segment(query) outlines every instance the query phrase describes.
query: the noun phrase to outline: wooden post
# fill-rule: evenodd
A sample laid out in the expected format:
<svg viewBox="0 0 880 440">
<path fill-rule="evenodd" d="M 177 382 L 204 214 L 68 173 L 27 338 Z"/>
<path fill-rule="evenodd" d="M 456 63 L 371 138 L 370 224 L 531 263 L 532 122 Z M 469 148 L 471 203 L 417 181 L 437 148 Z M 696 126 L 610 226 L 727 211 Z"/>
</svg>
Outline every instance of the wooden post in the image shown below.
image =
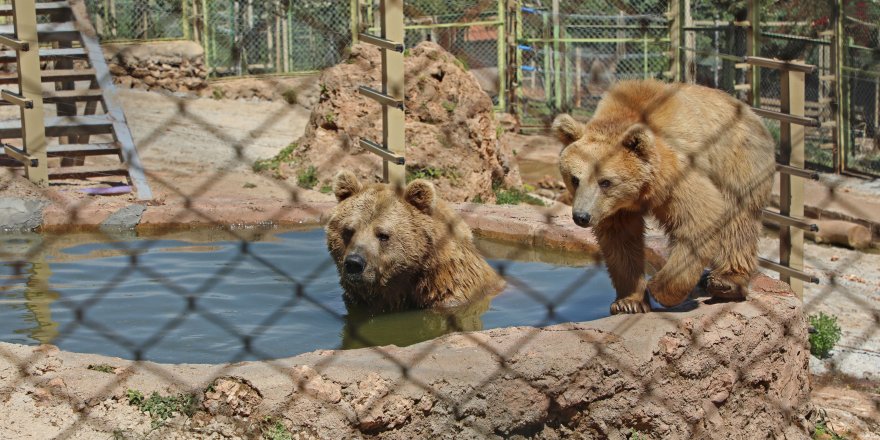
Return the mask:
<svg viewBox="0 0 880 440">
<path fill-rule="evenodd" d="M 542 76 L 543 80 L 543 85 L 545 93 L 545 98 L 547 105 L 551 105 L 552 97 L 552 78 L 548 77 L 552 71 L 551 64 L 553 57 L 552 47 L 550 43 L 551 31 L 549 27 L 549 18 L 546 13 L 542 12 L 542 24 L 543 54 L 543 72 Z"/>
<path fill-rule="evenodd" d="M 760 2 L 757 0 L 748 0 L 748 20 L 750 25 L 747 29 L 747 56 L 760 56 L 760 21 L 761 17 L 760 8 Z M 750 65 L 747 72 L 749 87 L 748 101 L 751 106 L 756 107 L 760 107 L 760 68 L 757 66 Z"/>
<path fill-rule="evenodd" d="M 382 71 L 383 93 L 399 101 L 404 101 L 404 53 L 388 50 L 383 50 L 382 55 L 383 66 Z M 383 139 L 385 147 L 394 154 L 405 157 L 405 116 L 403 108 L 384 105 L 383 110 Z M 386 39 L 397 42 L 405 41 L 403 0 L 381 0 L 380 6 L 381 12 L 381 36 Z M 383 160 L 383 174 L 384 180 L 396 187 L 401 188 L 405 187 L 405 166 Z"/>
<path fill-rule="evenodd" d="M 834 100 L 832 107 L 834 114 L 834 125 L 833 129 L 834 145 L 832 152 L 834 172 L 841 173 L 846 167 L 846 156 L 848 140 L 847 119 L 847 108 L 845 84 L 843 76 L 843 70 L 845 50 L 844 17 L 843 0 L 832 0 L 832 18 L 833 32 L 831 48 L 831 62 L 834 85 Z"/>
<path fill-rule="evenodd" d="M 805 101 L 805 73 L 784 69 L 781 73 L 781 113 L 804 117 Z M 784 165 L 803 168 L 805 159 L 804 146 L 804 127 L 798 124 L 780 121 L 780 162 Z M 804 186 L 802 177 L 781 173 L 780 178 L 780 215 L 798 218 L 804 218 Z M 803 272 L 804 231 L 796 227 L 780 225 L 780 264 Z M 787 275 L 781 274 L 779 279 L 790 284 L 792 289 L 798 297 L 803 298 L 803 281 Z"/>
<path fill-rule="evenodd" d="M 181 9 L 182 7 L 181 16 L 182 36 L 184 40 L 189 40 L 191 35 L 190 30 L 190 25 L 189 21 L 190 17 L 189 8 L 189 0 L 181 0 Z"/>
<path fill-rule="evenodd" d="M 575 49 L 575 77 L 574 81 L 575 83 L 574 87 L 575 89 L 574 102 L 574 106 L 579 109 L 582 105 L 582 68 L 581 55 L 582 49 L 579 45 Z"/>
<path fill-rule="evenodd" d="M 496 0 L 498 4 L 497 9 L 499 25 L 496 27 L 497 31 L 497 36 L 496 41 L 497 51 L 498 89 L 497 93 L 498 99 L 498 108 L 502 111 L 509 112 L 506 99 L 506 80 L 505 82 L 507 64 L 506 53 L 507 47 L 505 35 L 506 9 L 505 0 Z"/>
<path fill-rule="evenodd" d="M 359 0 L 350 0 L 350 31 L 353 45 L 358 44 L 359 40 L 359 34 L 360 30 L 359 21 Z"/>
<path fill-rule="evenodd" d="M 553 87 L 552 92 L 554 109 L 559 110 L 562 105 L 561 80 L 561 69 L 560 36 L 560 15 L 559 0 L 552 0 L 552 33 L 553 43 L 552 47 L 553 59 Z"/>
<path fill-rule="evenodd" d="M 36 9 L 35 0 L 12 0 L 15 38 L 29 44 L 30 51 L 17 50 L 18 83 L 20 94 L 26 99 L 33 103 L 29 106 L 20 106 L 20 114 L 22 130 L 23 152 L 32 159 L 25 164 L 25 174 L 30 181 L 41 187 L 48 187 L 47 146 L 45 132 L 41 74 L 40 67 Z"/>
</svg>

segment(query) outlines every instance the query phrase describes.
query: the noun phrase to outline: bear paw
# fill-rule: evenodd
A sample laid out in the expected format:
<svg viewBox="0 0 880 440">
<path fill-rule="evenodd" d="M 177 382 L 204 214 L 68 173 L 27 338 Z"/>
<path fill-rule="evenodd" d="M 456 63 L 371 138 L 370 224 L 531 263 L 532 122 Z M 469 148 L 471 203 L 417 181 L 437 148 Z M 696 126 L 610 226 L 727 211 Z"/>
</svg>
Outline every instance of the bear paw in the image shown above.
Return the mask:
<svg viewBox="0 0 880 440">
<path fill-rule="evenodd" d="M 743 283 L 737 276 L 723 277 L 709 275 L 706 279 L 706 291 L 715 298 L 731 300 L 743 300 L 747 299 L 748 287 L 748 283 Z"/>
<path fill-rule="evenodd" d="M 630 314 L 647 313 L 651 311 L 651 307 L 646 301 L 627 298 L 619 299 L 612 303 L 611 308 L 611 315 L 622 314 Z"/>
</svg>

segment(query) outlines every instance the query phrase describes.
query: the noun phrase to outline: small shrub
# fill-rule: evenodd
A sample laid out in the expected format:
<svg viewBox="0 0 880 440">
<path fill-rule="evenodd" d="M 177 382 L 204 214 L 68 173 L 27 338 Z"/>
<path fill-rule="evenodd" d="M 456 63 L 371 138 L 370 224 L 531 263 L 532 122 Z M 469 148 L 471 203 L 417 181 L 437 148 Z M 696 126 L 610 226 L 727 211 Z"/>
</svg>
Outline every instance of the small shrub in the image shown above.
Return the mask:
<svg viewBox="0 0 880 440">
<path fill-rule="evenodd" d="M 266 440 L 292 440 L 293 436 L 281 421 L 273 421 L 271 417 L 267 417 L 264 421 L 264 425 L 262 428 L 262 438 Z"/>
<path fill-rule="evenodd" d="M 485 203 L 481 196 L 482 195 L 477 194 L 477 195 L 473 197 L 472 202 L 473 203 L 481 204 Z"/>
<path fill-rule="evenodd" d="M 406 178 L 407 183 L 417 179 L 432 180 L 443 178 L 448 179 L 454 183 L 458 181 L 461 177 L 461 173 L 454 169 L 446 169 L 430 167 L 418 168 L 420 167 L 411 167 L 407 169 Z"/>
<path fill-rule="evenodd" d="M 255 161 L 252 166 L 253 172 L 271 171 L 275 172 L 276 177 L 280 177 L 280 165 L 283 163 L 290 163 L 293 159 L 293 154 L 297 147 L 296 143 L 290 144 L 273 157 L 266 159 L 260 159 Z"/>
<path fill-rule="evenodd" d="M 126 391 L 126 396 L 130 405 L 135 406 L 141 411 L 150 415 L 153 420 L 154 427 L 159 425 L 167 419 L 171 417 L 176 413 L 191 416 L 196 412 L 198 404 L 198 400 L 196 396 L 191 394 L 179 394 L 175 396 L 162 396 L 154 391 L 146 400 L 140 391 L 130 389 Z"/>
<path fill-rule="evenodd" d="M 331 185 L 326 185 L 326 184 L 322 186 L 321 185 L 320 191 L 321 193 L 328 194 L 333 192 L 333 189 Z"/>
<path fill-rule="evenodd" d="M 811 354 L 821 359 L 827 358 L 830 352 L 841 337 L 841 330 L 837 322 L 837 317 L 825 314 L 820 312 L 818 315 L 810 315 L 809 320 L 810 324 L 815 330 L 809 337 L 810 348 Z"/>
<path fill-rule="evenodd" d="M 212 99 L 217 100 L 224 99 L 225 97 L 225 91 L 221 89 L 217 88 L 213 88 L 212 91 Z"/>
<path fill-rule="evenodd" d="M 243 186 L 243 188 L 248 189 L 256 188 L 257 186 L 257 185 L 250 182 L 246 182 Z"/>
<path fill-rule="evenodd" d="M 457 107 L 455 103 L 450 101 L 444 101 L 441 105 L 447 112 L 452 113 L 455 111 L 456 107 Z"/>
<path fill-rule="evenodd" d="M 538 206 L 545 206 L 544 202 L 539 199 L 529 195 L 525 189 L 517 188 L 506 188 L 496 187 L 494 190 L 496 198 L 496 204 L 501 205 L 518 205 L 522 203 Z"/>
<path fill-rule="evenodd" d="M 107 364 L 91 364 L 87 366 L 87 369 L 100 372 L 107 373 L 114 373 L 115 367 L 112 366 Z"/>
<path fill-rule="evenodd" d="M 828 426 L 826 420 L 821 420 L 815 424 L 812 436 L 812 440 L 847 440 L 847 438 L 838 434 L 832 429 Z"/>
<path fill-rule="evenodd" d="M 298 96 L 296 90 L 291 88 L 290 88 L 282 92 L 282 98 L 289 104 L 293 105 L 297 103 Z"/>
<path fill-rule="evenodd" d="M 307 189 L 311 189 L 315 187 L 318 182 L 317 171 L 315 167 L 310 165 L 309 167 L 301 171 L 297 176 L 297 185 L 302 188 Z"/>
</svg>

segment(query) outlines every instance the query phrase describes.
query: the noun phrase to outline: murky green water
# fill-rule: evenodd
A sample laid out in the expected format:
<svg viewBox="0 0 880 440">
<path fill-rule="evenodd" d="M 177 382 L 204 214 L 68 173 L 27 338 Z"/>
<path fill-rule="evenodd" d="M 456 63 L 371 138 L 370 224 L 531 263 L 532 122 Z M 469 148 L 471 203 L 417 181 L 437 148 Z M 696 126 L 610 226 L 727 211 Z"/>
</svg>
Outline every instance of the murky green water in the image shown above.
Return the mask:
<svg viewBox="0 0 880 440">
<path fill-rule="evenodd" d="M 509 281 L 506 290 L 491 300 L 449 313 L 418 311 L 371 315 L 362 310 L 348 310 L 343 302 L 335 268 L 326 250 L 322 229 L 302 231 L 251 233 L 235 232 L 249 236 L 242 240 L 222 231 L 185 232 L 113 241 L 98 235 L 0 236 L 0 340 L 25 344 L 52 343 L 65 350 L 173 363 L 213 363 L 286 357 L 318 349 L 351 348 L 378 345 L 409 345 L 457 330 L 477 330 L 520 325 L 540 326 L 563 322 L 591 320 L 606 316 L 614 294 L 605 270 L 583 255 L 542 252 L 479 239 L 478 245 L 494 267 L 503 272 Z"/>
</svg>

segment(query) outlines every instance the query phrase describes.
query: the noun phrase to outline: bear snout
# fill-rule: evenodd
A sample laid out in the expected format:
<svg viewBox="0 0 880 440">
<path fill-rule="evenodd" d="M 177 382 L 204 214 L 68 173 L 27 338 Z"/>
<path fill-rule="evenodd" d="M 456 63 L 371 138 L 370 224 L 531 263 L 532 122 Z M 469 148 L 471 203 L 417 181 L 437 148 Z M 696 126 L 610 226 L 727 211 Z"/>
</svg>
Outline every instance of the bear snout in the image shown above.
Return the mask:
<svg viewBox="0 0 880 440">
<path fill-rule="evenodd" d="M 575 224 L 581 227 L 588 227 L 590 223 L 591 219 L 591 215 L 586 212 L 579 212 L 575 211 L 572 215 Z"/>
<path fill-rule="evenodd" d="M 366 266 L 366 261 L 362 255 L 356 254 L 349 254 L 344 260 L 343 265 L 346 275 L 360 275 L 363 273 Z"/>
</svg>

